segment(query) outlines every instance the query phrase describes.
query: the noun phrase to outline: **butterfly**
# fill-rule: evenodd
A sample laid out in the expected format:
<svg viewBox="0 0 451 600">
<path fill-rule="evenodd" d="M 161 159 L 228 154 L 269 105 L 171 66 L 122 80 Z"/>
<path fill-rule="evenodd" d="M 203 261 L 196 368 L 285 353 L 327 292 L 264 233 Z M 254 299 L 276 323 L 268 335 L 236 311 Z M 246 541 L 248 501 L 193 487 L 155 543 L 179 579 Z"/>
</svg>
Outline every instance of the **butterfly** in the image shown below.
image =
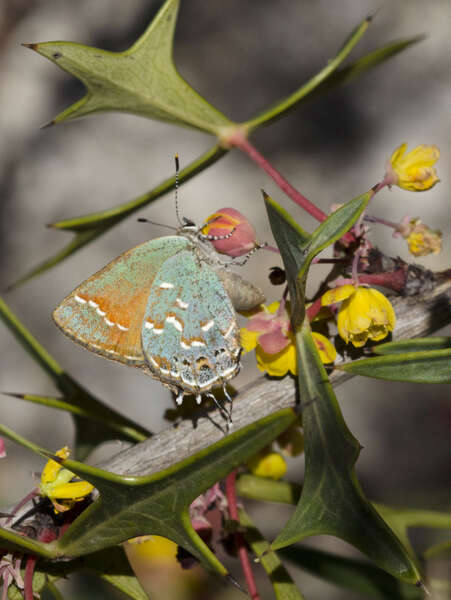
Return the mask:
<svg viewBox="0 0 451 600">
<path fill-rule="evenodd" d="M 175 393 L 177 403 L 181 404 L 185 395 L 194 394 L 199 404 L 204 395 L 216 400 L 210 390 L 222 385 L 227 399 L 226 383 L 238 374 L 240 367 L 240 354 L 239 331 L 235 310 L 249 310 L 265 300 L 259 289 L 224 267 L 210 241 L 192 221 L 185 219 L 176 234 L 149 240 L 125 252 L 82 283 L 57 306 L 53 313 L 53 319 L 64 334 L 87 349 L 103 357 L 140 369 L 159 381 Z"/>
</svg>

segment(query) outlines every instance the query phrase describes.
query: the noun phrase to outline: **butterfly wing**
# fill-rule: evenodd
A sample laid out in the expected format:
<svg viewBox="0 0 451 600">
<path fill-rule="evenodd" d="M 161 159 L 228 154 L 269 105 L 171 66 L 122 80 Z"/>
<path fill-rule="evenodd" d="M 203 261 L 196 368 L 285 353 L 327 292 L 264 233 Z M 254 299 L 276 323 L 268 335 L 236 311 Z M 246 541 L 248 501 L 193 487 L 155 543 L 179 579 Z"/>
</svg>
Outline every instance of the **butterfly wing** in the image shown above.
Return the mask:
<svg viewBox="0 0 451 600">
<path fill-rule="evenodd" d="M 80 285 L 60 303 L 53 313 L 55 322 L 65 335 L 86 348 L 104 357 L 137 367 L 144 367 L 146 363 L 141 344 L 141 333 L 142 323 L 152 283 L 161 266 L 172 256 L 185 249 L 190 244 L 186 238 L 178 236 L 168 236 L 148 241 L 129 250 L 111 262 Z"/>
<path fill-rule="evenodd" d="M 153 280 L 144 316 L 142 332 L 142 347 L 150 369 L 153 375 L 171 387 L 189 393 L 202 394 L 236 375 L 240 367 L 239 360 L 240 350 L 235 312 L 230 299 L 220 279 L 210 266 L 204 262 L 191 250 L 185 250 L 169 258 L 162 266 Z"/>
</svg>

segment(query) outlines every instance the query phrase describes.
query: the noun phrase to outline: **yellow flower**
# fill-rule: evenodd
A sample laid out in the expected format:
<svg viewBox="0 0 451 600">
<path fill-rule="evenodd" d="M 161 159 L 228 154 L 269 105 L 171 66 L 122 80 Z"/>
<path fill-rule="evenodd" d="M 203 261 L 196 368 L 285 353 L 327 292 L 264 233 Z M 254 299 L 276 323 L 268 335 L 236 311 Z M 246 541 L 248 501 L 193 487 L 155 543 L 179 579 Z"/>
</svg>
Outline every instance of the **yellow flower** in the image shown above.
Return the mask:
<svg viewBox="0 0 451 600">
<path fill-rule="evenodd" d="M 357 347 L 363 346 L 369 338 L 375 341 L 383 339 L 394 329 L 396 318 L 392 305 L 382 293 L 374 289 L 360 286 L 345 285 L 326 292 L 322 298 L 322 305 L 328 305 L 342 301 L 337 318 L 337 325 L 339 334 L 346 342 L 350 342 Z"/>
<path fill-rule="evenodd" d="M 433 230 L 429 227 L 421 222 L 419 218 L 410 218 L 406 217 L 399 225 L 396 231 L 395 236 L 399 234 L 407 241 L 410 253 L 415 256 L 426 256 L 430 254 L 440 254 L 442 247 L 442 233 L 438 230 Z"/>
<path fill-rule="evenodd" d="M 164 537 L 156 535 L 147 535 L 133 538 L 127 541 L 128 544 L 135 544 L 136 551 L 136 555 L 141 559 L 149 560 L 167 564 L 176 563 L 176 559 L 178 547 L 174 542 Z"/>
<path fill-rule="evenodd" d="M 291 331 L 289 315 L 284 303 L 274 302 L 268 306 L 262 305 L 262 310 L 250 317 L 247 327 L 241 328 L 241 345 L 246 353 L 256 349 L 257 367 L 272 376 L 285 376 L 288 372 L 297 375 L 297 363 L 294 337 Z M 313 336 L 323 362 L 328 364 L 336 359 L 336 351 L 332 343 L 323 335 L 313 332 Z"/>
<path fill-rule="evenodd" d="M 389 161 L 386 177 L 386 182 L 390 185 L 394 184 L 404 189 L 411 191 L 423 191 L 432 188 L 439 180 L 436 172 L 433 166 L 439 158 L 440 154 L 438 147 L 434 146 L 422 145 L 418 146 L 405 155 L 407 144 L 403 142 L 393 153 Z"/>
<path fill-rule="evenodd" d="M 67 469 L 63 468 L 61 464 L 51 459 L 46 464 L 42 472 L 39 490 L 41 495 L 49 498 L 53 505 L 56 512 L 63 512 L 71 509 L 77 502 L 82 500 L 92 492 L 94 486 L 86 481 L 71 481 L 77 476 Z M 67 459 L 70 453 L 69 448 L 66 446 L 55 452 L 56 456 L 64 460 Z"/>
<path fill-rule="evenodd" d="M 283 477 L 287 470 L 286 462 L 282 455 L 267 449 L 260 452 L 249 460 L 246 465 L 251 472 L 255 475 L 272 479 L 277 480 Z"/>
</svg>

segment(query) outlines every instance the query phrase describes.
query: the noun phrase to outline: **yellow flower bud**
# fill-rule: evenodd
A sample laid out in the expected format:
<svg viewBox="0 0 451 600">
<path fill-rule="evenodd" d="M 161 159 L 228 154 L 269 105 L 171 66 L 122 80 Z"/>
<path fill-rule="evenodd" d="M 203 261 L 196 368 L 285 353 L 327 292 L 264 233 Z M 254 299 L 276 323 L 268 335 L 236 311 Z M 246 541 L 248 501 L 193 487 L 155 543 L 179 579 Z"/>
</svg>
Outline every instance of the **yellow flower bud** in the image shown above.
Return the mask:
<svg viewBox="0 0 451 600">
<path fill-rule="evenodd" d="M 433 166 L 440 156 L 440 152 L 437 146 L 422 145 L 418 146 L 406 154 L 407 144 L 403 142 L 393 153 L 389 161 L 386 177 L 387 183 L 397 185 L 402 188 L 411 191 L 424 191 L 433 187 L 439 180 L 436 172 Z"/>
<path fill-rule="evenodd" d="M 246 463 L 249 470 L 255 475 L 272 479 L 277 480 L 285 475 L 287 468 L 286 462 L 282 455 L 276 452 L 268 451 L 262 451 L 255 456 Z"/>
</svg>

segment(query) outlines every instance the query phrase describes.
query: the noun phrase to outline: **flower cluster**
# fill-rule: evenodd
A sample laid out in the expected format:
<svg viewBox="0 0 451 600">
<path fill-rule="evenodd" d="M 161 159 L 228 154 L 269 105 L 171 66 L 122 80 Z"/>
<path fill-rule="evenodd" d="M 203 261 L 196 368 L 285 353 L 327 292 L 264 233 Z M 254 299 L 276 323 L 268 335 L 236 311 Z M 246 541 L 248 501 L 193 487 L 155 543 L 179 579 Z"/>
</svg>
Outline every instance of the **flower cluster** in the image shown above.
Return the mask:
<svg viewBox="0 0 451 600">
<path fill-rule="evenodd" d="M 246 353 L 256 349 L 257 365 L 260 370 L 272 376 L 283 376 L 289 372 L 295 375 L 297 374 L 296 353 L 293 334 L 291 330 L 289 311 L 289 305 L 283 302 L 274 302 L 268 306 L 261 305 L 261 310 L 251 317 L 245 327 L 241 329 L 241 345 Z M 321 357 L 324 363 L 330 363 L 334 361 L 336 356 L 336 350 L 329 340 L 322 334 L 313 332 L 313 336 Z"/>
</svg>

